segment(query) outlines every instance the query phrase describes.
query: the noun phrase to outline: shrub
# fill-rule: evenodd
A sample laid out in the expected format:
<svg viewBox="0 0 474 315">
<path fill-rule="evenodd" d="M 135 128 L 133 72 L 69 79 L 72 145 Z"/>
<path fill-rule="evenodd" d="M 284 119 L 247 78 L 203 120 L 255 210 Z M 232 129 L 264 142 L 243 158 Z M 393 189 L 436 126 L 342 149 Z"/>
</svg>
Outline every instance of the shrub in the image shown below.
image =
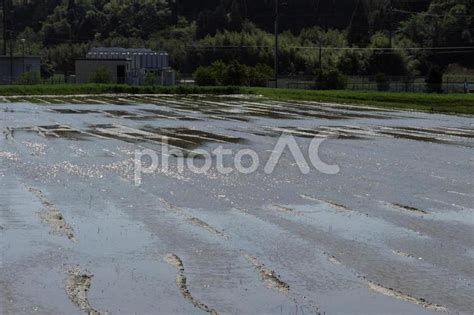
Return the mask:
<svg viewBox="0 0 474 315">
<path fill-rule="evenodd" d="M 223 84 L 223 77 L 226 66 L 222 61 L 218 60 L 213 63 L 209 66 L 205 67 L 206 66 L 201 66 L 197 68 L 193 75 L 193 77 L 197 85 L 204 86 L 215 86 Z"/>
<path fill-rule="evenodd" d="M 442 91 L 443 74 L 443 70 L 438 66 L 432 66 L 429 71 L 425 81 L 427 84 L 427 88 L 428 92 L 435 93 L 441 93 Z"/>
<path fill-rule="evenodd" d="M 51 78 L 54 74 L 55 71 L 54 70 L 53 66 L 50 61 L 44 58 L 42 60 L 41 58 L 41 63 L 40 68 L 41 78 L 46 79 L 47 79 Z"/>
<path fill-rule="evenodd" d="M 155 85 L 156 83 L 156 73 L 152 72 L 147 72 L 145 76 L 144 83 L 145 85 L 150 86 Z"/>
<path fill-rule="evenodd" d="M 197 68 L 193 75 L 196 84 L 200 86 L 234 85 L 239 86 L 243 85 L 260 86 L 266 86 L 267 80 L 273 76 L 273 69 L 266 65 L 262 64 L 258 64 L 254 67 L 250 67 L 235 61 L 228 65 L 225 64 L 221 61 L 217 61 L 209 66 L 201 66 Z"/>
<path fill-rule="evenodd" d="M 337 70 L 331 70 L 326 72 L 325 73 L 324 71 L 322 75 L 318 75 L 318 80 L 316 83 L 316 87 L 317 89 L 328 90 L 332 90 L 345 89 L 347 86 L 347 77 Z"/>
<path fill-rule="evenodd" d="M 413 74 L 409 73 L 407 75 L 403 77 L 402 81 L 404 85 L 405 91 L 408 92 L 413 85 L 415 81 L 415 76 Z"/>
<path fill-rule="evenodd" d="M 337 70 L 331 70 L 326 74 L 325 79 L 326 88 L 329 89 L 345 89 L 347 86 L 347 77 L 341 73 Z"/>
<path fill-rule="evenodd" d="M 21 73 L 17 80 L 18 85 L 19 84 L 28 85 L 38 84 L 41 83 L 41 78 L 39 73 L 34 71 L 27 71 L 29 72 L 25 72 Z"/>
<path fill-rule="evenodd" d="M 273 78 L 274 74 L 274 70 L 270 67 L 268 65 L 262 64 L 258 64 L 254 67 L 248 67 L 248 73 L 249 79 L 248 77 L 249 85 L 252 86 L 257 86 L 266 87 L 268 79 Z"/>
<path fill-rule="evenodd" d="M 366 69 L 367 56 L 363 53 L 359 51 L 353 51 L 349 50 L 343 52 L 343 53 L 337 62 L 337 68 L 343 73 L 347 75 L 359 75 L 363 74 Z"/>
<path fill-rule="evenodd" d="M 99 83 L 104 84 L 111 83 L 111 76 L 109 70 L 104 66 L 100 66 L 102 67 L 98 67 L 98 68 L 94 74 L 90 79 L 91 83 Z"/>
<path fill-rule="evenodd" d="M 241 64 L 237 61 L 233 61 L 232 63 L 225 68 L 223 75 L 223 84 L 226 85 L 237 85 L 235 86 L 248 85 L 249 83 L 249 72 L 247 66 Z"/>
<path fill-rule="evenodd" d="M 375 75 L 382 72 L 394 76 L 403 76 L 407 74 L 408 70 L 407 58 L 401 53 L 397 51 L 388 53 L 385 51 L 375 51 L 368 57 L 367 66 L 367 70 L 368 74 Z"/>
<path fill-rule="evenodd" d="M 390 84 L 387 79 L 387 76 L 383 73 L 378 73 L 376 76 L 375 81 L 376 79 L 377 89 L 379 91 L 389 91 L 390 89 Z"/>
<path fill-rule="evenodd" d="M 193 75 L 196 84 L 200 86 L 213 86 L 217 85 L 217 79 L 212 67 L 199 66 L 195 71 Z"/>
</svg>

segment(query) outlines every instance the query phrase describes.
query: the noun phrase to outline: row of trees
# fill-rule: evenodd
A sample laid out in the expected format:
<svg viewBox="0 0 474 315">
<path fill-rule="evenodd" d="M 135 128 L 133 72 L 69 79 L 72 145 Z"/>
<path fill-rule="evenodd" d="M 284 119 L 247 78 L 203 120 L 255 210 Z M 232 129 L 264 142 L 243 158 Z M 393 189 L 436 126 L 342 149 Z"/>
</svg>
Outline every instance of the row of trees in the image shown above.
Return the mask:
<svg viewBox="0 0 474 315">
<path fill-rule="evenodd" d="M 39 0 L 35 1 L 18 1 L 13 7 L 14 14 L 8 18 L 8 27 L 17 31 L 16 38 L 26 38 L 27 52 L 44 55 L 43 74 L 47 76 L 54 72 L 69 73 L 74 72 L 74 59 L 83 57 L 90 47 L 99 46 L 144 47 L 169 50 L 172 65 L 182 73 L 193 73 L 199 65 L 208 66 L 219 60 L 226 64 L 236 61 L 251 67 L 258 65 L 273 66 L 274 54 L 272 27 L 276 0 L 206 0 L 200 1 L 178 0 Z M 374 75 L 379 74 L 407 76 L 424 75 L 435 65 L 442 67 L 452 63 L 458 63 L 465 67 L 474 67 L 472 51 L 465 50 L 465 46 L 474 46 L 474 2 L 470 0 L 422 0 L 418 1 L 402 0 L 337 0 L 329 1 L 307 0 L 295 0 L 280 8 L 282 25 L 280 36 L 279 73 L 317 75 L 334 71 L 349 75 Z M 447 51 L 437 51 L 441 47 L 454 47 Z M 20 54 L 21 45 L 15 45 L 16 51 Z"/>
<path fill-rule="evenodd" d="M 275 18 L 275 5 L 279 3 L 281 29 L 290 31 L 296 34 L 305 28 L 319 26 L 325 29 L 349 29 L 349 43 L 362 44 L 367 34 L 389 29 L 410 18 L 409 13 L 428 9 L 428 13 L 445 15 L 446 9 L 453 10 L 455 14 L 467 14 L 472 4 L 470 0 L 420 0 L 416 1 L 404 0 L 334 0 L 330 1 L 314 0 L 298 0 L 286 1 L 264 0 L 146 0 L 42 0 L 34 1 L 6 0 L 10 5 L 7 9 L 12 12 L 8 17 L 9 29 L 20 32 L 28 27 L 37 33 L 41 32 L 44 46 L 49 46 L 68 41 L 89 41 L 95 39 L 103 40 L 112 37 L 136 37 L 148 40 L 156 31 L 179 23 L 179 16 L 196 23 L 196 38 L 203 38 L 209 35 L 215 35 L 217 31 L 242 31 L 247 20 L 266 32 L 272 32 Z M 394 11 L 393 7 L 403 9 Z M 456 25 L 464 28 L 468 25 Z"/>
<path fill-rule="evenodd" d="M 37 32 L 45 25 L 55 25 L 65 29 L 70 28 L 73 32 L 68 35 L 77 36 L 77 30 L 85 31 L 84 36 L 91 35 L 107 36 L 115 32 L 123 36 L 133 33 L 144 38 L 150 35 L 150 29 L 164 23 L 177 23 L 179 15 L 191 21 L 197 21 L 198 31 L 203 37 L 209 34 L 213 35 L 217 30 L 229 30 L 240 31 L 243 21 L 249 20 L 265 31 L 272 31 L 276 0 L 270 0 L 144 0 L 38 0 L 34 1 L 24 0 L 6 0 L 13 3 L 15 29 L 23 29 L 29 26 Z M 282 29 L 299 33 L 301 29 L 318 25 L 323 27 L 343 29 L 348 27 L 355 11 L 358 6 L 363 6 L 369 22 L 375 31 L 382 30 L 391 2 L 395 7 L 413 11 L 421 11 L 428 7 L 430 0 L 334 0 L 330 1 L 318 0 L 289 0 L 280 2 L 281 22 Z"/>
</svg>

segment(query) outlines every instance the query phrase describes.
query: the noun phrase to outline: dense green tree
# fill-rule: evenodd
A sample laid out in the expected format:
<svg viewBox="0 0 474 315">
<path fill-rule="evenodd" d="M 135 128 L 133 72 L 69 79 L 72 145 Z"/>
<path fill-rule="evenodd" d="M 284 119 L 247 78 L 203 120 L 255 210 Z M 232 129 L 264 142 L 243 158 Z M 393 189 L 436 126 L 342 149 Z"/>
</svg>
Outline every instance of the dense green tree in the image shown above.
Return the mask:
<svg viewBox="0 0 474 315">
<path fill-rule="evenodd" d="M 351 50 L 346 50 L 341 56 L 338 60 L 337 64 L 337 68 L 343 73 L 347 75 L 362 75 L 366 73 L 367 65 L 367 56 L 363 52 Z"/>
<path fill-rule="evenodd" d="M 41 78 L 46 79 L 47 79 L 51 78 L 54 74 L 54 68 L 52 64 L 48 59 L 44 58 L 41 59 L 40 72 Z"/>
<path fill-rule="evenodd" d="M 413 15 L 401 23 L 400 32 L 415 44 L 422 47 L 455 47 L 474 46 L 474 2 L 470 0 L 433 0 L 430 5 L 428 10 L 422 13 Z M 441 64 L 448 64 L 452 62 L 459 62 L 468 65 L 474 66 L 474 59 L 471 52 L 451 54 L 441 54 L 437 55 L 435 52 L 429 57 L 433 62 Z"/>
<path fill-rule="evenodd" d="M 197 22 L 197 37 L 202 38 L 208 35 L 214 35 L 220 30 L 224 30 L 228 23 L 228 20 L 226 12 L 223 6 L 219 5 L 213 10 L 206 9 L 201 12 L 198 17 Z"/>
<path fill-rule="evenodd" d="M 351 46 L 356 46 L 365 47 L 367 44 L 369 39 L 370 31 L 369 21 L 364 3 L 362 0 L 360 0 L 357 5 L 352 16 L 350 25 L 349 25 L 347 37 L 348 41 Z"/>
<path fill-rule="evenodd" d="M 427 75 L 426 80 L 427 85 L 428 89 L 428 92 L 432 92 L 441 93 L 442 91 L 443 73 L 443 69 L 436 65 L 431 67 Z"/>
<path fill-rule="evenodd" d="M 114 35 L 118 35 L 128 37 L 138 37 L 145 38 L 149 37 L 152 33 L 165 28 L 171 21 L 171 11 L 165 0 L 112 0 L 105 4 L 103 9 L 108 18 L 107 33 Z"/>
<path fill-rule="evenodd" d="M 228 65 L 235 61 L 252 69 L 258 64 L 273 68 L 274 50 L 273 26 L 275 19 L 275 0 L 35 0 L 13 0 L 8 25 L 17 41 L 13 42 L 14 53 L 19 54 L 22 48 L 17 39 L 25 39 L 27 52 L 44 56 L 57 73 L 70 73 L 74 71 L 74 58 L 83 57 L 89 47 L 100 46 L 147 47 L 157 50 L 164 49 L 170 52 L 171 65 L 183 73 L 192 73 L 200 65 L 208 66 L 219 60 Z M 465 67 L 474 67 L 473 51 L 461 47 L 474 46 L 474 1 L 468 0 L 280 0 L 280 35 L 279 70 L 281 74 L 290 75 L 301 74 L 316 75 L 338 70 L 347 75 L 361 75 L 383 73 L 387 75 L 401 75 L 411 79 L 416 74 L 426 75 L 434 65 L 445 66 L 455 63 Z M 413 47 L 424 48 L 457 47 L 443 52 L 427 49 L 412 50 Z M 388 33 L 392 28 L 394 52 L 388 50 Z M 370 49 L 349 50 L 348 46 Z M 319 46 L 322 50 L 320 62 Z"/>
<path fill-rule="evenodd" d="M 65 74 L 65 75 L 74 73 L 75 68 L 75 60 L 81 58 L 85 56 L 89 48 L 87 44 L 70 44 L 62 44 L 49 48 L 45 52 L 45 56 L 47 60 L 50 60 L 54 68 L 57 72 Z"/>
<path fill-rule="evenodd" d="M 229 18 L 228 29 L 232 31 L 236 31 L 240 32 L 242 29 L 244 19 L 243 16 L 242 8 L 244 0 L 233 0 L 231 4 L 230 12 L 229 14 Z"/>
</svg>

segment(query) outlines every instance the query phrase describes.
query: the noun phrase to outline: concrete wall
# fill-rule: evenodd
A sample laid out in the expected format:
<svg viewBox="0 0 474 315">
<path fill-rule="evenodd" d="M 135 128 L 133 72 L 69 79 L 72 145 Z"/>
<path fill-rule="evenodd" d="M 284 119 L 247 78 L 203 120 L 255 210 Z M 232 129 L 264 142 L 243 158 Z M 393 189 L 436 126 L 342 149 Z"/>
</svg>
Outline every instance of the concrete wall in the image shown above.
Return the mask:
<svg viewBox="0 0 474 315">
<path fill-rule="evenodd" d="M 26 56 L 25 58 L 21 57 L 13 57 L 13 82 L 16 82 L 24 71 L 26 72 L 30 71 L 40 73 L 40 57 L 34 56 Z M 11 79 L 11 60 L 10 56 L 0 56 L 0 84 L 10 84 L 12 80 Z"/>
<path fill-rule="evenodd" d="M 112 83 L 123 83 L 127 82 L 127 74 L 130 70 L 130 61 L 126 60 L 114 59 L 81 59 L 76 61 L 75 65 L 76 73 L 76 83 L 90 83 L 92 78 L 100 67 L 104 67 L 108 70 L 110 77 Z M 123 78 L 124 82 L 119 82 L 119 78 L 117 76 L 117 66 L 125 66 L 125 77 Z"/>
</svg>

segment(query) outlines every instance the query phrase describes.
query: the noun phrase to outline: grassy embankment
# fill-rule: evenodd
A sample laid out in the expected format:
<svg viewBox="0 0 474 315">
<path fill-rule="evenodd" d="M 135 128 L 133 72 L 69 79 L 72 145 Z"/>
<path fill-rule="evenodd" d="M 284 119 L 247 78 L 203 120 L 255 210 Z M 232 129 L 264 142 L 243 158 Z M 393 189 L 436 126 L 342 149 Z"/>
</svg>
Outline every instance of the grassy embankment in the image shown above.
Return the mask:
<svg viewBox="0 0 474 315">
<path fill-rule="evenodd" d="M 210 94 L 214 95 L 225 94 L 258 94 L 270 99 L 284 100 L 330 102 L 344 104 L 364 105 L 378 107 L 408 109 L 445 113 L 474 114 L 474 94 L 442 94 L 408 93 L 377 92 L 333 91 L 298 90 L 242 87 L 207 87 L 189 86 L 167 87 L 153 86 L 101 85 L 97 84 L 69 85 L 60 85 L 0 86 L 0 96 L 29 95 L 63 95 L 86 94 L 122 93 L 139 94 Z"/>
<path fill-rule="evenodd" d="M 248 92 L 257 93 L 272 99 L 309 101 L 330 102 L 342 104 L 346 104 L 363 105 L 386 108 L 394 108 L 416 110 L 444 113 L 474 114 L 474 94 L 441 94 L 419 93 L 372 92 L 336 91 L 306 91 L 281 89 L 251 88 Z"/>
</svg>

